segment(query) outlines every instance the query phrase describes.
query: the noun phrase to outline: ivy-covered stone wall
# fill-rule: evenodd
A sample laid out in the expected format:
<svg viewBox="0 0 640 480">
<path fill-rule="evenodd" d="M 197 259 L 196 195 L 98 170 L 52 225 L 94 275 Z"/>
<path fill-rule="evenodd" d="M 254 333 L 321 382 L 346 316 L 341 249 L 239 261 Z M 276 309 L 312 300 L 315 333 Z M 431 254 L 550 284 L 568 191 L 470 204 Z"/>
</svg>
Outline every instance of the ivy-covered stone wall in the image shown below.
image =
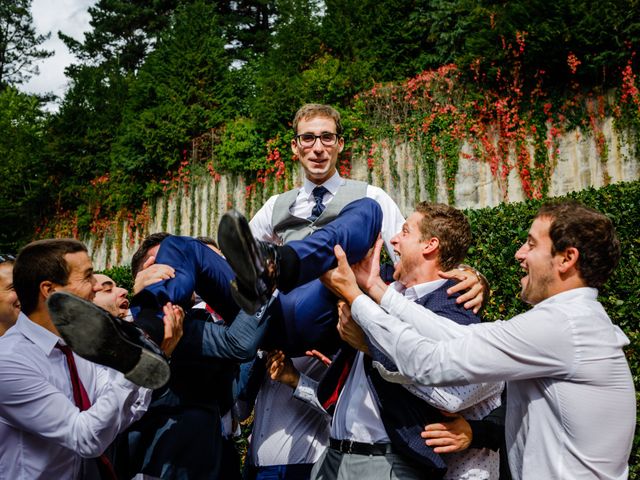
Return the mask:
<svg viewBox="0 0 640 480">
<path fill-rule="evenodd" d="M 220 216 L 232 206 L 251 217 L 269 196 L 301 183 L 303 178 L 299 164 L 295 163 L 279 175 L 265 175 L 260 182 L 248 185 L 242 176 L 217 174 L 213 169 L 179 174 L 170 187 L 136 217 L 121 218 L 107 231 L 97 231 L 85 239 L 90 249 L 96 269 L 102 269 L 129 262 L 142 236 L 152 232 L 165 231 L 181 235 L 216 236 Z M 453 183 L 447 176 L 447 161 L 441 157 L 435 159 L 431 164 L 425 163 L 424 153 L 415 141 L 408 141 L 404 136 L 378 141 L 374 152 L 357 150 L 351 155 L 347 171 L 341 161 L 342 173 L 384 188 L 398 204 L 404 213 L 410 212 L 417 201 L 428 199 L 453 204 L 460 208 L 480 208 L 510 202 L 526 200 L 527 194 L 517 169 L 510 169 L 505 176 L 495 174 L 491 163 L 476 159 L 471 153 L 472 145 L 464 142 L 459 149 Z M 598 140 L 591 132 L 576 128 L 557 138 L 557 145 L 553 164 L 549 170 L 548 196 L 557 196 L 591 187 L 599 187 L 612 183 L 640 179 L 640 162 L 628 137 L 618 131 L 611 119 L 607 119 L 600 130 L 608 152 L 605 162 L 598 153 Z M 506 161 L 516 163 L 516 152 L 510 152 Z"/>
</svg>

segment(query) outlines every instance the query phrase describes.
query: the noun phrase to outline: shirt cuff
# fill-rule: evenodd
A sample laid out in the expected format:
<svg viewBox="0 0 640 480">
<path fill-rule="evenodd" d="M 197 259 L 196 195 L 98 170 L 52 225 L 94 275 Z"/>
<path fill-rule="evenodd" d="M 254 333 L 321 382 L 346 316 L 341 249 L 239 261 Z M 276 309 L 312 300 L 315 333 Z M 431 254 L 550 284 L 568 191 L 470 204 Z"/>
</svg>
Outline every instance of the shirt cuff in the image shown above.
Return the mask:
<svg viewBox="0 0 640 480">
<path fill-rule="evenodd" d="M 391 371 L 387 369 L 384 365 L 377 361 L 373 361 L 372 365 L 378 372 L 382 378 L 386 381 L 390 383 L 396 383 L 398 384 L 409 385 L 414 383 L 413 379 L 402 374 L 398 371 Z"/>
<path fill-rule="evenodd" d="M 112 383 L 123 389 L 138 393 L 141 398 L 151 394 L 152 390 L 138 385 L 125 378 L 124 374 L 120 372 L 110 368 L 109 376 Z"/>
<path fill-rule="evenodd" d="M 307 402 L 313 402 L 317 395 L 316 394 L 318 382 L 314 380 L 306 375 L 300 372 L 300 376 L 299 378 L 298 385 L 294 391 L 293 396 L 298 399 Z"/>
<path fill-rule="evenodd" d="M 352 316 L 360 326 L 364 328 L 367 324 L 371 323 L 371 317 L 380 311 L 380 307 L 371 298 L 364 294 L 361 294 L 352 302 L 351 309 Z"/>
</svg>

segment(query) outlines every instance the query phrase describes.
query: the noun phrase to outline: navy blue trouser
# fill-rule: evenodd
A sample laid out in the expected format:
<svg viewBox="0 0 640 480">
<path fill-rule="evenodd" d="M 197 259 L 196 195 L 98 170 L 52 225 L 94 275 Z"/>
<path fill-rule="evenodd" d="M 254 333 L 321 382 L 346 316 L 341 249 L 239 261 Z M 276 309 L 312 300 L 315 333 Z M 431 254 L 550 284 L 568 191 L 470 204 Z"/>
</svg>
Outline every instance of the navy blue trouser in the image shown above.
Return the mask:
<svg viewBox="0 0 640 480">
<path fill-rule="evenodd" d="M 205 408 L 194 406 L 180 406 L 173 408 L 152 408 L 128 429 L 127 433 L 120 437 L 119 451 L 116 457 L 118 468 L 118 478 L 131 478 L 138 473 L 143 473 L 156 478 L 165 478 L 191 480 L 218 480 L 228 478 L 220 474 L 229 458 L 224 456 L 223 438 L 220 432 L 220 415 L 217 407 Z"/>
<path fill-rule="evenodd" d="M 337 265 L 333 249 L 338 244 L 342 246 L 350 263 L 356 263 L 364 257 L 379 235 L 382 221 L 382 212 L 378 203 L 371 199 L 365 198 L 349 203 L 333 221 L 302 240 L 286 243 L 293 249 L 300 260 L 300 269 L 296 288 L 288 292 L 281 292 L 269 308 L 270 323 L 265 342 L 265 348 L 276 347 L 285 349 L 290 355 L 301 354 L 311 348 L 332 348 L 337 340 L 335 329 L 336 311 L 336 298 L 318 280 L 319 276 Z M 151 334 L 152 338 L 162 338 L 162 305 L 169 301 L 176 304 L 187 304 L 194 290 L 204 301 L 228 322 L 232 321 L 240 310 L 230 295 L 230 282 L 235 276 L 225 259 L 200 242 L 190 237 L 171 236 L 163 240 L 155 262 L 170 265 L 176 270 L 175 278 L 162 281 L 149 286 L 134 297 L 131 308 L 137 324 Z M 152 315 L 142 315 L 143 310 L 152 311 Z"/>
</svg>

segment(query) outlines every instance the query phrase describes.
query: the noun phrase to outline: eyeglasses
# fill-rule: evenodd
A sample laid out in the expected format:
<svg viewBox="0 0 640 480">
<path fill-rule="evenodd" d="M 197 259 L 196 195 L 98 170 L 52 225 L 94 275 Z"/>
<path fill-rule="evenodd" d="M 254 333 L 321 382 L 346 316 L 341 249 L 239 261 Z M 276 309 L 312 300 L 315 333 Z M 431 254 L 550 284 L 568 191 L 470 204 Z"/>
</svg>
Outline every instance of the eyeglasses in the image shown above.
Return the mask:
<svg viewBox="0 0 640 480">
<path fill-rule="evenodd" d="M 0 264 L 11 261 L 15 261 L 15 257 L 13 255 L 7 254 L 0 254 Z"/>
<path fill-rule="evenodd" d="M 340 137 L 338 134 L 329 132 L 324 132 L 320 135 L 316 135 L 309 133 L 305 133 L 296 135 L 295 138 L 301 147 L 310 147 L 315 145 L 317 139 L 320 139 L 321 144 L 325 146 L 334 146 L 337 142 Z"/>
</svg>

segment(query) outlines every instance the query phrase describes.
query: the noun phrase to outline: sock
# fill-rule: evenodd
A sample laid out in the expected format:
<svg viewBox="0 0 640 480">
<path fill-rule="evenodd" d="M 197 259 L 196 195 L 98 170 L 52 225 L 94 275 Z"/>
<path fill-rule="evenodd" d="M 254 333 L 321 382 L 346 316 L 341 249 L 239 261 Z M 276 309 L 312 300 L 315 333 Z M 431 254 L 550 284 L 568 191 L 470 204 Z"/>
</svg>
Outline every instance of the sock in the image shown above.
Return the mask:
<svg viewBox="0 0 640 480">
<path fill-rule="evenodd" d="M 280 268 L 279 275 L 277 279 L 277 286 L 279 290 L 286 293 L 299 285 L 298 282 L 300 270 L 300 260 L 294 249 L 285 245 L 283 246 L 276 247 L 278 252 Z"/>
</svg>

